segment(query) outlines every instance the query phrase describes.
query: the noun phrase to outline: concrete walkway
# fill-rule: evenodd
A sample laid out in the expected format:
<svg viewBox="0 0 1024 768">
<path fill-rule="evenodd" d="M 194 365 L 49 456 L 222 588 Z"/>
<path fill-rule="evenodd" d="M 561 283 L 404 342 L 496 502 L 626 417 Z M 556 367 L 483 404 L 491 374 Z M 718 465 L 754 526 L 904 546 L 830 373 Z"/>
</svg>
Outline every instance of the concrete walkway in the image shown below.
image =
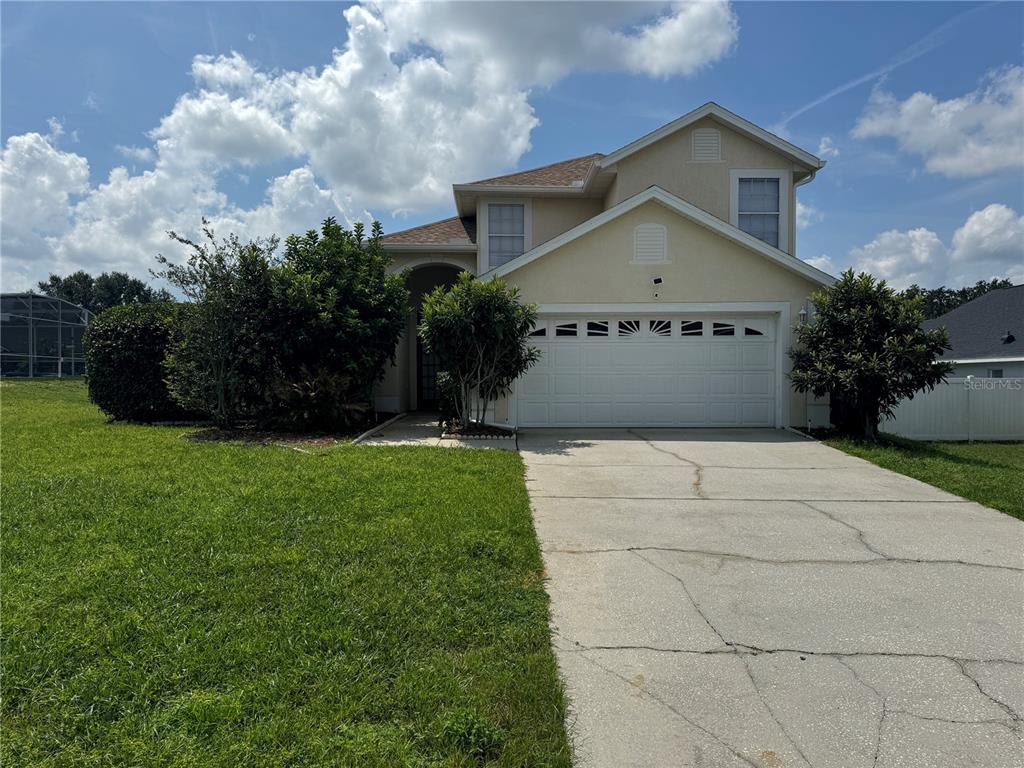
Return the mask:
<svg viewBox="0 0 1024 768">
<path fill-rule="evenodd" d="M 1024 766 L 1020 720 L 1024 707 L 1024 526 L 1017 520 L 811 441 L 780 431 L 561 431 L 521 432 L 519 440 L 549 581 L 556 649 L 571 701 L 570 727 L 581 767 L 804 766 L 847 768 L 990 766 Z"/>
</svg>

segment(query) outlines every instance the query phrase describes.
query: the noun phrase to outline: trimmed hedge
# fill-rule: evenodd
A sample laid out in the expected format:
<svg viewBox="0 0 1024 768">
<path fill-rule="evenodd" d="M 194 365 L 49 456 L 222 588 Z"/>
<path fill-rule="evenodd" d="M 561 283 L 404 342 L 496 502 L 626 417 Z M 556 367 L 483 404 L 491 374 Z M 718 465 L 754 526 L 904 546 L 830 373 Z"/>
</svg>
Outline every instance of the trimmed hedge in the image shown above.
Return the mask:
<svg viewBox="0 0 1024 768">
<path fill-rule="evenodd" d="M 83 339 L 87 368 L 87 386 L 90 400 L 113 419 L 147 422 L 188 418 L 193 415 L 185 411 L 170 398 L 164 378 L 164 360 L 176 319 L 186 307 L 167 302 L 116 306 L 103 311 L 87 327 Z"/>
</svg>

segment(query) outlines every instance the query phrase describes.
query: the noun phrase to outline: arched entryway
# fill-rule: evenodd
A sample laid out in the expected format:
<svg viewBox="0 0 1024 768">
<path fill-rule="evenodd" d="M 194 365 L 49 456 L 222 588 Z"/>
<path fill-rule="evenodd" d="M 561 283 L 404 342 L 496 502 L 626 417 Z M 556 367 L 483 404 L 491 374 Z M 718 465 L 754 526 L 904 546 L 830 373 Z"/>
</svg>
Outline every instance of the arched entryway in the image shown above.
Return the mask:
<svg viewBox="0 0 1024 768">
<path fill-rule="evenodd" d="M 463 268 L 451 264 L 436 262 L 418 264 L 408 271 L 406 282 L 409 293 L 409 311 L 406 330 L 396 349 L 395 364 L 385 372 L 385 378 L 376 389 L 377 410 L 388 411 L 429 410 L 437 408 L 437 395 L 436 378 L 438 371 L 437 361 L 422 347 L 417 330 L 424 297 L 439 286 L 451 286 Z"/>
</svg>

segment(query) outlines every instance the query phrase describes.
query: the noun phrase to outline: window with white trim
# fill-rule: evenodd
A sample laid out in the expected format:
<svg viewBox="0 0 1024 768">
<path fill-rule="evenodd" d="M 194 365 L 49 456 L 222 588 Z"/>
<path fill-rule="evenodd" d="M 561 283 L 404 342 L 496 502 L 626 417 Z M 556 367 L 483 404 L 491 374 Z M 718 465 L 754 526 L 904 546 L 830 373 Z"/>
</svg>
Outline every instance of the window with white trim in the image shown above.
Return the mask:
<svg viewBox="0 0 1024 768">
<path fill-rule="evenodd" d="M 987 378 L 998 378 L 1000 379 L 1004 377 L 1004 372 L 1002 368 L 991 368 L 987 370 Z"/>
<path fill-rule="evenodd" d="M 667 230 L 663 225 L 654 223 L 644 223 L 635 227 L 634 234 L 634 252 L 633 263 L 644 264 L 667 263 Z"/>
<path fill-rule="evenodd" d="M 737 224 L 738 228 L 776 248 L 780 247 L 780 235 L 782 208 L 781 179 L 777 177 L 742 177 L 737 180 Z"/>
<path fill-rule="evenodd" d="M 525 205 L 520 203 L 488 203 L 488 244 L 489 266 L 492 270 L 525 253 Z"/>
</svg>

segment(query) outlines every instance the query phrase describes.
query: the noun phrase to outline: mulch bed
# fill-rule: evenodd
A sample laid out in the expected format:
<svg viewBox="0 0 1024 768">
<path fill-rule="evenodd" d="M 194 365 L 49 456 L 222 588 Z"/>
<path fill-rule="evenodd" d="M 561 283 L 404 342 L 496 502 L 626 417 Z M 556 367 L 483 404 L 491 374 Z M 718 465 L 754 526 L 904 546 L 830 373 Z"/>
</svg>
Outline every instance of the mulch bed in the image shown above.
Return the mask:
<svg viewBox="0 0 1024 768">
<path fill-rule="evenodd" d="M 318 432 L 294 432 L 278 430 L 263 430 L 250 426 L 242 426 L 231 429 L 223 429 L 210 427 L 187 433 L 183 437 L 187 440 L 204 443 L 242 443 L 252 445 L 282 445 L 292 447 L 304 446 L 317 447 L 327 447 L 349 441 L 367 429 L 387 421 L 395 414 L 381 412 L 374 423 L 363 426 L 350 432 L 334 434 Z"/>
<path fill-rule="evenodd" d="M 515 431 L 510 429 L 489 425 L 484 425 L 474 424 L 467 428 L 461 428 L 450 432 L 446 431 L 442 433 L 441 438 L 482 439 L 514 439 L 516 435 Z"/>
</svg>

